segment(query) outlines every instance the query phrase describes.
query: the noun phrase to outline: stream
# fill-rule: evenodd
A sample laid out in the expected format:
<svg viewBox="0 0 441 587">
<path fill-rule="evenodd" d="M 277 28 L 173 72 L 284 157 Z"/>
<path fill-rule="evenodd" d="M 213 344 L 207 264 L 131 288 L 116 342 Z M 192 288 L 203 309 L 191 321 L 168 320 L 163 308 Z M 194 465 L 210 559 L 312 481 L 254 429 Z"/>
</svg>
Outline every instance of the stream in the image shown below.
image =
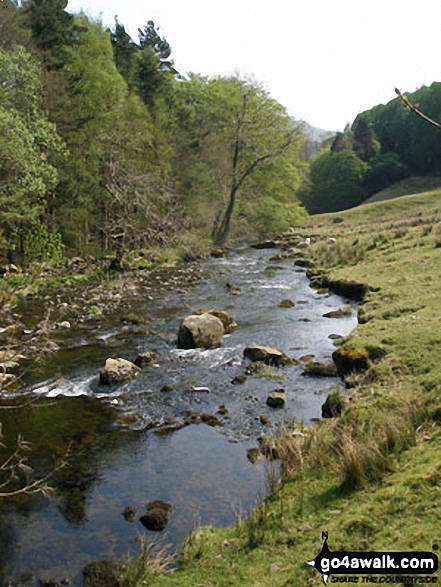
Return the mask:
<svg viewBox="0 0 441 587">
<path fill-rule="evenodd" d="M 244 248 L 219 259 L 210 258 L 202 262 L 205 277 L 190 288 L 173 287 L 173 272 L 167 279 L 167 285 L 151 282 L 130 296 L 130 310 L 142 318 L 125 324 L 117 317 L 75 325 L 56 334 L 60 350 L 28 374 L 25 387 L 7 399 L 18 407 L 2 411 L 2 425 L 6 441 L 12 444 L 18 433 L 33 445 L 28 457 L 37 475 L 48 474 L 57 459 L 64 458 L 67 464 L 50 480 L 54 491 L 50 497 L 38 495 L 3 501 L 0 507 L 0 585 L 9 585 L 8 580 L 17 582 L 26 572 L 37 578 L 68 579 L 74 587 L 82 587 L 82 570 L 87 563 L 102 559 L 119 559 L 138 550 L 138 536 L 158 537 L 158 533 L 147 531 L 138 520 L 148 502 L 161 499 L 173 505 L 169 522 L 162 534 L 175 551 L 190 532 L 203 525 L 226 526 L 235 523 L 260 502 L 267 490 L 268 464 L 263 458 L 254 463 L 246 457 L 248 449 L 257 447 L 260 434 L 274 435 L 292 420 L 308 424 L 321 417 L 321 407 L 330 388 L 339 379 L 301 376 L 304 363 L 272 370 L 266 377 L 248 375 L 244 384 L 231 383 L 239 375 L 244 375 L 249 362 L 242 357 L 245 346 L 255 344 L 276 347 L 295 360 L 312 354 L 316 361 L 330 362 L 334 335 L 347 336 L 357 324 L 355 304 L 352 315 L 331 319 L 323 315 L 351 303 L 335 295 L 320 294 L 310 287 L 304 270 L 294 266 L 292 261 L 270 261 L 275 251 Z M 223 347 L 209 350 L 180 350 L 175 347 L 179 323 L 194 311 L 216 307 L 230 312 L 239 327 L 224 338 Z M 122 357 L 133 361 L 139 352 L 155 351 L 158 363 L 143 370 L 134 381 L 111 387 L 100 386 L 98 373 L 108 357 Z M 283 409 L 266 406 L 268 394 L 283 387 L 288 398 Z M 131 521 L 122 514 L 129 505 L 138 513 Z M 289 309 L 277 305 L 288 298 L 295 304 Z"/>
</svg>

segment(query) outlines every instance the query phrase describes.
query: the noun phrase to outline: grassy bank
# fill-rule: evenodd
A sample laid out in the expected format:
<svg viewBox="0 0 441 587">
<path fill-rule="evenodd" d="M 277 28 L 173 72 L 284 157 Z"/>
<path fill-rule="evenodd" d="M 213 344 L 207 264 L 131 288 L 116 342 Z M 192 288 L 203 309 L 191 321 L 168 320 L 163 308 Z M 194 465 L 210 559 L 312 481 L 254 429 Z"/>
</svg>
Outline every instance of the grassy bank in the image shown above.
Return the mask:
<svg viewBox="0 0 441 587">
<path fill-rule="evenodd" d="M 441 188 L 441 177 L 435 176 L 412 176 L 397 182 L 383 190 L 372 195 L 365 203 L 379 202 L 404 196 L 411 194 L 420 194 L 432 192 L 437 190 L 439 192 Z"/>
<path fill-rule="evenodd" d="M 372 289 L 360 309 L 360 324 L 345 344 L 356 349 L 366 349 L 372 360 L 367 371 L 352 377 L 349 405 L 340 418 L 324 421 L 310 430 L 296 426 L 278 442 L 284 483 L 273 487 L 268 499 L 249 518 L 230 529 L 203 528 L 188 539 L 183 549 L 179 570 L 167 575 L 158 575 L 150 568 L 130 585 L 186 586 L 276 586 L 319 585 L 321 580 L 317 572 L 304 564 L 320 551 L 322 531 L 328 530 L 331 550 L 432 550 L 433 545 L 441 543 L 441 363 L 441 276 L 439 271 L 441 237 L 435 233 L 441 216 L 441 205 L 437 193 L 404 197 L 397 200 L 366 205 L 338 215 L 345 219 L 341 224 L 333 223 L 334 215 L 323 215 L 312 218 L 304 229 L 304 235 L 315 235 L 319 241 L 309 251 L 315 265 L 325 268 L 332 278 L 345 278 L 368 284 Z M 333 237 L 336 242 L 326 243 L 326 237 Z"/>
</svg>

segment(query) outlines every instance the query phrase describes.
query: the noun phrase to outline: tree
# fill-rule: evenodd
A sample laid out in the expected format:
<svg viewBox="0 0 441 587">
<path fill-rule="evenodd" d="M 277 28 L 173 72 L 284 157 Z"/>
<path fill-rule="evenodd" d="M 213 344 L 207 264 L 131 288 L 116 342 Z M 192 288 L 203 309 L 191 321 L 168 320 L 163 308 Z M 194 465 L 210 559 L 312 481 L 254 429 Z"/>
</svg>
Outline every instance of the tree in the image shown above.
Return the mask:
<svg viewBox="0 0 441 587">
<path fill-rule="evenodd" d="M 152 49 L 158 61 L 159 69 L 164 72 L 178 74 L 177 70 L 174 67 L 174 62 L 170 58 L 171 52 L 172 50 L 170 45 L 164 37 L 161 38 L 155 28 L 154 21 L 148 21 L 144 30 L 138 29 L 140 46 L 142 49 L 148 47 Z"/>
<path fill-rule="evenodd" d="M 337 132 L 332 143 L 330 148 L 332 153 L 338 153 L 347 150 L 352 150 L 353 146 L 353 137 L 350 125 L 348 124 L 345 128 L 343 133 Z"/>
<path fill-rule="evenodd" d="M 271 98 L 261 85 L 253 81 L 236 77 L 208 79 L 195 76 L 183 86 L 183 91 L 187 93 L 187 103 L 194 109 L 192 125 L 195 130 L 191 139 L 192 147 L 208 165 L 216 182 L 217 192 L 222 197 L 216 207 L 213 230 L 214 243 L 219 246 L 225 243 L 229 235 L 238 196 L 250 187 L 257 170 L 272 174 L 272 165 L 281 157 L 291 155 L 298 163 L 300 146 L 299 131 L 291 126 L 289 118 L 284 108 L 277 102 Z"/>
<path fill-rule="evenodd" d="M 310 172 L 311 183 L 309 192 L 305 197 L 304 202 L 309 212 L 314 213 L 333 212 L 353 207 L 361 203 L 367 196 L 367 192 L 363 185 L 369 165 L 359 159 L 353 151 L 346 150 L 338 153 L 333 153 L 329 151 L 324 151 L 311 163 Z"/>
<path fill-rule="evenodd" d="M 67 108 L 62 112 L 63 120 L 59 127 L 70 153 L 69 157 L 60 168 L 60 180 L 53 208 L 63 234 L 68 245 L 77 248 L 82 252 L 93 250 L 97 245 L 98 228 L 106 209 L 108 193 L 106 187 L 110 153 L 111 139 L 120 111 L 128 92 L 127 85 L 115 66 L 109 33 L 98 23 L 90 23 L 85 16 L 81 14 L 77 23 L 81 29 L 78 44 L 69 49 L 69 65 L 62 73 L 67 79 Z"/>
<path fill-rule="evenodd" d="M 57 181 L 57 171 L 49 161 L 53 155 L 63 150 L 63 144 L 56 131 L 55 126 L 48 121 L 41 105 L 41 81 L 39 68 L 29 53 L 21 46 L 14 46 L 10 51 L 0 50 L 0 220 L 7 243 L 10 257 L 18 239 L 22 250 L 24 232 L 44 211 L 48 194 L 54 189 Z"/>
<path fill-rule="evenodd" d="M 134 59 L 139 47 L 132 40 L 130 36 L 126 31 L 124 25 L 119 23 L 117 17 L 115 17 L 115 26 L 111 34 L 111 41 L 113 48 L 115 63 L 120 73 L 125 79 L 129 86 L 133 83 L 134 65 Z"/>
<path fill-rule="evenodd" d="M 377 139 L 370 123 L 366 117 L 359 115 L 355 120 L 352 126 L 352 130 L 353 144 L 352 149 L 355 153 L 362 161 L 367 162 L 378 154 L 380 150 L 380 145 Z"/>
<path fill-rule="evenodd" d="M 23 9 L 32 34 L 32 39 L 36 47 L 41 50 L 44 56 L 43 60 L 47 69 L 56 69 L 61 67 L 65 64 L 67 56 L 66 48 L 76 43 L 79 30 L 75 24 L 75 20 L 74 16 L 66 11 L 67 4 L 67 0 L 26 0 L 23 4 Z"/>
<path fill-rule="evenodd" d="M 19 8 L 17 0 L 4 0 L 0 2 L 0 47 L 7 48 L 11 48 L 13 45 L 18 44 L 25 46 L 27 45 L 30 37 L 30 33 L 23 25 L 23 16 Z"/>
<path fill-rule="evenodd" d="M 369 161 L 369 168 L 366 175 L 365 182 L 369 195 L 389 187 L 392 184 L 403 179 L 409 175 L 409 171 L 406 165 L 403 164 L 396 153 L 390 152 L 389 153 L 379 154 Z"/>
</svg>

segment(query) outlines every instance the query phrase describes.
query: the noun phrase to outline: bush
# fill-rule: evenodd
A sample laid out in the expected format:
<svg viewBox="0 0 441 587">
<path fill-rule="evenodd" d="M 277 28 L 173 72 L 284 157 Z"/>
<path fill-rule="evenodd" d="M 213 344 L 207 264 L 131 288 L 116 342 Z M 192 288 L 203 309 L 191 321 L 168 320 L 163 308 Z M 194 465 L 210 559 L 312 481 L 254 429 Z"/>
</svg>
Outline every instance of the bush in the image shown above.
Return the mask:
<svg viewBox="0 0 441 587">
<path fill-rule="evenodd" d="M 49 232 L 45 226 L 41 222 L 37 222 L 29 229 L 24 238 L 24 250 L 27 263 L 32 261 L 43 262 L 48 261 L 56 265 L 61 264 L 63 253 L 63 246 L 61 236 L 58 232 Z"/>
</svg>

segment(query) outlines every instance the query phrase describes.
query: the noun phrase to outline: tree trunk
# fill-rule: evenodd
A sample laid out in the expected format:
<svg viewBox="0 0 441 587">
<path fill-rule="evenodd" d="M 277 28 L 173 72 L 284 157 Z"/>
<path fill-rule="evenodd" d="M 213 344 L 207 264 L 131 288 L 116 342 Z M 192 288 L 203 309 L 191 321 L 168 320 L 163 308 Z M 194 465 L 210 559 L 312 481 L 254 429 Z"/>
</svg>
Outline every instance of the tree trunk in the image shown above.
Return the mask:
<svg viewBox="0 0 441 587">
<path fill-rule="evenodd" d="M 231 187 L 229 203 L 219 227 L 218 226 L 214 235 L 214 242 L 215 246 L 220 247 L 224 246 L 228 238 L 231 226 L 231 220 L 235 205 L 237 189 L 240 186 L 234 185 Z"/>
</svg>

